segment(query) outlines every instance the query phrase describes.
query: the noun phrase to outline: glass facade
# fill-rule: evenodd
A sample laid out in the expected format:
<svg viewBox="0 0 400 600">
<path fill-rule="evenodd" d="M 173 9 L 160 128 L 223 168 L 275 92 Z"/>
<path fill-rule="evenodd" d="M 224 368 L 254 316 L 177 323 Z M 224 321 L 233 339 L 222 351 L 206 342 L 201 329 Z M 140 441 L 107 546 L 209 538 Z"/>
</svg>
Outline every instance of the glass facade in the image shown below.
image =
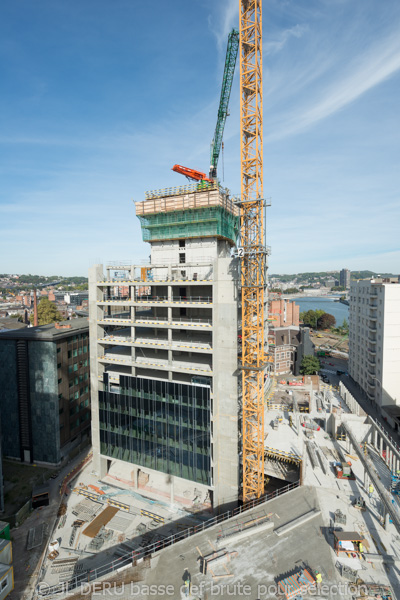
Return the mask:
<svg viewBox="0 0 400 600">
<path fill-rule="evenodd" d="M 109 390 L 106 380 L 103 391 L 99 391 L 100 433 L 101 453 L 108 457 L 122 460 L 211 486 L 210 454 L 210 414 L 211 410 L 210 387 L 200 386 L 128 376 L 120 376 L 120 387 Z"/>
</svg>

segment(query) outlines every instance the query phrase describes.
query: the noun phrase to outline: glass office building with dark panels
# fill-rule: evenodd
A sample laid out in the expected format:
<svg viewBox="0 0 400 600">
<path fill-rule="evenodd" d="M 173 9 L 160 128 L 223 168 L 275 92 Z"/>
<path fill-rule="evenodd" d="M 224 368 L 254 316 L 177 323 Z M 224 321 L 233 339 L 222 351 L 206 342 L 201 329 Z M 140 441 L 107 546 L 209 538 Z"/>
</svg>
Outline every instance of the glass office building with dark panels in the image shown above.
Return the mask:
<svg viewBox="0 0 400 600">
<path fill-rule="evenodd" d="M 103 391 L 99 390 L 100 444 L 102 455 L 125 461 L 207 485 L 211 485 L 211 446 L 210 423 L 211 403 L 209 386 L 187 384 L 121 375 L 119 387 L 111 386 L 105 373 Z"/>
</svg>

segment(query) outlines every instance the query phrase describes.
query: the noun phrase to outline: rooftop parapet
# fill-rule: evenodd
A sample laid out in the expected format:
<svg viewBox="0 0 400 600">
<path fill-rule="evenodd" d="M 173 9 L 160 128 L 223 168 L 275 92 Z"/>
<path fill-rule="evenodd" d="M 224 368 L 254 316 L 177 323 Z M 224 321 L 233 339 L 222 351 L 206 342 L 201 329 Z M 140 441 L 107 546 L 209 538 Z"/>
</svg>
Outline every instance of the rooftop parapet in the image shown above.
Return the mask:
<svg viewBox="0 0 400 600">
<path fill-rule="evenodd" d="M 174 188 L 168 188 L 146 192 L 146 200 L 135 203 L 136 211 L 136 216 L 142 216 L 159 213 L 187 210 L 194 210 L 214 206 L 219 206 L 237 216 L 239 215 L 239 210 L 225 189 L 217 184 L 211 184 L 202 182 Z"/>
</svg>

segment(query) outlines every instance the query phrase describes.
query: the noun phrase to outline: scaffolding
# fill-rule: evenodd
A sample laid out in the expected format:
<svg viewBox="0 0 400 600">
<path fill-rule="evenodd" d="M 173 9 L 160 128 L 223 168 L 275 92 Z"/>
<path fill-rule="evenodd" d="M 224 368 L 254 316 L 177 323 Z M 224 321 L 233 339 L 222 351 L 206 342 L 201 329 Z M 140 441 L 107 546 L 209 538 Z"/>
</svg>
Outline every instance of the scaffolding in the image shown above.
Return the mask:
<svg viewBox="0 0 400 600">
<path fill-rule="evenodd" d="M 239 218 L 221 206 L 208 206 L 210 207 L 194 210 L 185 210 L 168 212 L 164 212 L 148 215 L 138 215 L 142 228 L 143 240 L 150 242 L 186 238 L 213 237 L 225 238 L 235 245 L 239 227 Z"/>
</svg>

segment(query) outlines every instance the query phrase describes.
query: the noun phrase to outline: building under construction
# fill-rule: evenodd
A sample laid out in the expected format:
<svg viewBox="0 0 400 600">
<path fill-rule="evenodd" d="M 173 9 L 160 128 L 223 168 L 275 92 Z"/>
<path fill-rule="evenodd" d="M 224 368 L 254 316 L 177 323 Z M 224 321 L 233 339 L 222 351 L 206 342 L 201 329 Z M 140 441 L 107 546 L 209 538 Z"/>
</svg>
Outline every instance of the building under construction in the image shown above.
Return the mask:
<svg viewBox="0 0 400 600">
<path fill-rule="evenodd" d="M 130 465 L 128 483 L 185 503 L 216 507 L 235 505 L 240 494 L 244 503 L 264 494 L 264 379 L 268 364 L 265 310 L 266 266 L 263 184 L 262 99 L 262 27 L 261 0 L 240 3 L 240 25 L 229 34 L 217 122 L 211 146 L 209 174 L 175 164 L 173 170 L 195 181 L 191 186 L 148 192 L 145 200 L 136 204 L 136 213 L 141 222 L 143 239 L 151 244 L 151 259 L 148 265 L 107 265 L 105 275 L 101 264 L 90 270 L 89 291 L 92 363 L 93 441 L 96 469 L 101 477 L 108 474 L 124 481 L 123 463 Z M 218 182 L 217 168 L 236 60 L 240 53 L 241 157 L 241 193 L 234 203 Z M 238 333 L 239 300 L 241 304 L 240 329 Z M 232 255 L 239 238 L 236 257 Z"/>
<path fill-rule="evenodd" d="M 154 492 L 185 505 L 225 506 L 237 504 L 239 490 L 238 367 L 238 260 L 232 256 L 239 228 L 238 209 L 226 191 L 217 184 L 196 184 L 148 192 L 144 201 L 136 203 L 136 213 L 141 222 L 143 237 L 151 246 L 150 264 L 145 265 L 115 264 L 97 265 L 91 269 L 89 278 L 90 326 L 91 351 L 96 359 L 91 361 L 93 412 L 92 428 L 95 469 L 102 478 L 107 473 L 128 481 L 138 490 Z"/>
</svg>

